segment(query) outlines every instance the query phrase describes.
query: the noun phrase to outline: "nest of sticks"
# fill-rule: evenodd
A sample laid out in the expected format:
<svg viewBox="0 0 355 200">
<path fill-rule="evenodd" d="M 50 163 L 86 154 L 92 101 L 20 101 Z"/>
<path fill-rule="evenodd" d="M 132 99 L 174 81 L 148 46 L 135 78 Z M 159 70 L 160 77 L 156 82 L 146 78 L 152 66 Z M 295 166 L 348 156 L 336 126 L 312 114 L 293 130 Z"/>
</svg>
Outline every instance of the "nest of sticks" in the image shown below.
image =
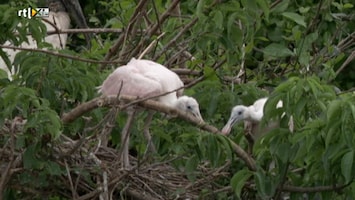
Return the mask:
<svg viewBox="0 0 355 200">
<path fill-rule="evenodd" d="M 0 140 L 2 145 L 0 148 L 0 168 L 1 172 L 0 187 L 1 192 L 11 189 L 23 195 L 24 199 L 51 197 L 58 196 L 70 199 L 143 199 L 147 200 L 152 199 L 196 199 L 202 196 L 206 199 L 213 199 L 218 191 L 224 190 L 223 186 L 216 183 L 219 180 L 229 176 L 228 170 L 230 166 L 230 162 L 226 162 L 224 166 L 217 168 L 210 167 L 208 162 L 200 164 L 192 174 L 177 169 L 172 166 L 172 162 L 176 157 L 166 161 L 138 160 L 136 157 L 130 156 L 131 169 L 122 169 L 120 161 L 120 151 L 114 148 L 99 146 L 97 138 L 84 137 L 74 140 L 64 135 L 54 142 L 51 142 L 45 145 L 48 150 L 50 157 L 48 161 L 60 166 L 62 173 L 54 175 L 47 174 L 47 180 L 50 184 L 44 185 L 38 184 L 30 181 L 26 183 L 21 178 L 23 174 L 29 174 L 34 177 L 41 173 L 41 169 L 27 168 L 23 164 L 26 148 L 21 149 L 15 148 L 16 140 L 22 135 L 21 128 L 23 121 L 14 119 L 13 121 L 7 123 L 0 131 Z M 194 180 L 188 179 L 189 175 L 193 175 Z"/>
</svg>

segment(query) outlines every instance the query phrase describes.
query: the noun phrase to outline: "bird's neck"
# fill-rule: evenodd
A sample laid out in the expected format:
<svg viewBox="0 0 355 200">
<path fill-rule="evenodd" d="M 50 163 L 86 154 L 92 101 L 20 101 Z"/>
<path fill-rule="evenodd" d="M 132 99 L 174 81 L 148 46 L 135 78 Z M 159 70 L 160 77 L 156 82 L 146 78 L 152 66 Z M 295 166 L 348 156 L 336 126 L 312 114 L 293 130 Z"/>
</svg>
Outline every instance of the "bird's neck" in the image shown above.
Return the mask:
<svg viewBox="0 0 355 200">
<path fill-rule="evenodd" d="M 168 106 L 177 108 L 178 106 L 179 108 L 179 102 L 177 98 L 175 93 L 170 93 L 172 94 L 169 94 L 159 97 L 159 102 L 161 102 Z"/>
</svg>

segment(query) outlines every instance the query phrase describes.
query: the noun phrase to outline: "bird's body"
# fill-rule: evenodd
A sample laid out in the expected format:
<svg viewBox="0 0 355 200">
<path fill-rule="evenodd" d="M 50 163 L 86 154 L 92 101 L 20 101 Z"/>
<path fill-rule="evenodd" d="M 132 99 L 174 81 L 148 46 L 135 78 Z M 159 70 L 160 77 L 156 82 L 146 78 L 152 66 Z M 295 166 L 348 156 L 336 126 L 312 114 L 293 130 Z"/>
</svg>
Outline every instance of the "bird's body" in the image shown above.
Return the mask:
<svg viewBox="0 0 355 200">
<path fill-rule="evenodd" d="M 254 139 L 257 138 L 263 134 L 271 129 L 276 127 L 277 125 L 273 122 L 268 125 L 269 126 L 262 130 L 260 128 L 260 122 L 262 119 L 264 112 L 264 108 L 266 101 L 267 103 L 267 98 L 261 98 L 254 102 L 254 104 L 250 106 L 238 105 L 234 107 L 233 108 L 230 117 L 228 121 L 224 127 L 221 132 L 226 135 L 229 134 L 233 126 L 234 125 L 241 121 L 245 121 L 248 126 L 251 126 L 251 131 Z M 278 107 L 276 108 L 282 107 L 282 101 L 279 101 L 276 107 Z"/>
<path fill-rule="evenodd" d="M 135 96 L 141 98 L 147 98 L 165 94 L 156 98 L 156 100 L 166 105 L 183 110 L 202 120 L 197 101 L 193 97 L 182 96 L 183 88 L 184 84 L 180 79 L 177 74 L 162 65 L 149 60 L 139 60 L 132 58 L 130 62 L 126 65 L 118 68 L 112 73 L 107 78 L 99 88 L 99 92 L 106 96 L 113 95 L 117 95 L 121 88 L 121 95 Z M 172 93 L 166 94 L 168 92 Z"/>
<path fill-rule="evenodd" d="M 48 0 L 48 6 L 50 10 L 48 17 L 42 19 L 42 21 L 46 27 L 47 32 L 50 32 L 58 30 L 69 29 L 71 22 L 69 14 L 65 9 L 70 7 L 73 15 L 79 27 L 88 28 L 80 6 L 79 2 L 76 0 L 69 2 L 58 0 Z M 60 34 L 52 34 L 45 36 L 44 41 L 52 45 L 54 49 L 61 49 L 65 48 L 67 42 L 68 34 L 66 33 L 62 33 Z M 28 42 L 24 42 L 17 47 L 30 48 L 36 49 L 38 48 L 36 40 L 30 35 L 26 37 Z M 9 70 L 4 61 L 0 58 L 0 68 L 6 71 L 10 79 L 16 73 L 13 68 Z M 9 59 L 12 64 L 15 57 L 19 50 L 7 49 L 2 50 L 7 54 Z M 3 45 L 10 46 L 14 46 L 10 41 L 6 41 Z"/>
<path fill-rule="evenodd" d="M 128 64 L 120 67 L 110 74 L 99 88 L 99 93 L 101 93 L 105 96 L 118 95 L 123 95 L 134 96 L 140 98 L 153 98 L 159 102 L 171 107 L 184 111 L 203 121 L 199 109 L 198 103 L 193 97 L 182 96 L 183 88 L 184 84 L 176 74 L 164 66 L 152 61 L 132 58 Z M 129 138 L 129 128 L 133 120 L 134 111 L 128 111 L 128 120 L 121 134 L 121 149 L 122 147 L 121 158 L 122 164 L 124 168 L 129 168 L 128 148 Z M 143 132 L 150 146 L 150 139 L 151 137 L 148 130 L 144 130 Z M 151 116 L 149 121 L 148 119 L 145 127 L 149 127 Z"/>
</svg>

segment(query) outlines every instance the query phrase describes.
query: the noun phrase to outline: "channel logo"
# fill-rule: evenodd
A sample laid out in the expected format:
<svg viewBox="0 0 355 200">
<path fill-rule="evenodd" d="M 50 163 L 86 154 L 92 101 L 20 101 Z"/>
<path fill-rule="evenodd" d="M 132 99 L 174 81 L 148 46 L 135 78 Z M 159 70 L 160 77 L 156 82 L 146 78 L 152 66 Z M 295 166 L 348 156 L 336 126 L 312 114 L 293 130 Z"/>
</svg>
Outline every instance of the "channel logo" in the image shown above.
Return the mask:
<svg viewBox="0 0 355 200">
<path fill-rule="evenodd" d="M 48 17 L 49 15 L 49 8 L 45 7 L 37 8 L 33 8 L 29 7 L 27 8 L 23 8 L 25 9 L 18 10 L 17 14 L 19 17 L 23 17 L 31 19 L 33 17 Z"/>
</svg>

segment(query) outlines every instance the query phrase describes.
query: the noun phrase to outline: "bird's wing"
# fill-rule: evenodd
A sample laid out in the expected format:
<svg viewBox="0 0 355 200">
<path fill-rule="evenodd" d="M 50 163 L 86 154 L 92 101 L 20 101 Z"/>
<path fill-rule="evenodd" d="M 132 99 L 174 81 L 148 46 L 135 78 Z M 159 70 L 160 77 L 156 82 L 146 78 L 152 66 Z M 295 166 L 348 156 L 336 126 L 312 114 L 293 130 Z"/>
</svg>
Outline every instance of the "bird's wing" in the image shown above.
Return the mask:
<svg viewBox="0 0 355 200">
<path fill-rule="evenodd" d="M 137 70 L 123 66 L 118 68 L 112 73 L 111 73 L 103 83 L 99 91 L 106 96 L 111 95 L 118 95 L 122 83 L 123 85 L 121 91 L 121 95 L 136 96 L 140 98 L 152 97 L 153 96 L 158 95 L 162 93 L 162 89 L 161 85 L 157 81 L 150 78 L 141 73 Z"/>
<path fill-rule="evenodd" d="M 167 92 L 175 90 L 184 86 L 183 82 L 181 80 L 177 74 L 166 67 L 158 63 L 154 62 L 150 60 L 138 59 L 132 58 L 128 64 L 129 66 L 137 69 L 143 73 L 148 77 L 153 79 L 159 82 L 161 85 L 164 92 Z M 183 89 L 177 91 L 176 95 L 178 96 L 176 97 L 182 96 L 183 90 Z"/>
<path fill-rule="evenodd" d="M 259 100 L 255 101 L 253 105 L 252 105 L 255 112 L 261 112 L 259 111 L 263 112 L 263 109 L 265 104 L 267 100 L 267 98 L 263 98 L 261 99 L 257 99 Z"/>
<path fill-rule="evenodd" d="M 267 98 L 261 98 L 263 99 L 258 99 L 258 100 L 254 102 L 254 104 L 248 107 L 248 111 L 251 119 L 249 120 L 260 122 L 263 116 L 263 109 L 265 104 L 267 100 Z"/>
</svg>

